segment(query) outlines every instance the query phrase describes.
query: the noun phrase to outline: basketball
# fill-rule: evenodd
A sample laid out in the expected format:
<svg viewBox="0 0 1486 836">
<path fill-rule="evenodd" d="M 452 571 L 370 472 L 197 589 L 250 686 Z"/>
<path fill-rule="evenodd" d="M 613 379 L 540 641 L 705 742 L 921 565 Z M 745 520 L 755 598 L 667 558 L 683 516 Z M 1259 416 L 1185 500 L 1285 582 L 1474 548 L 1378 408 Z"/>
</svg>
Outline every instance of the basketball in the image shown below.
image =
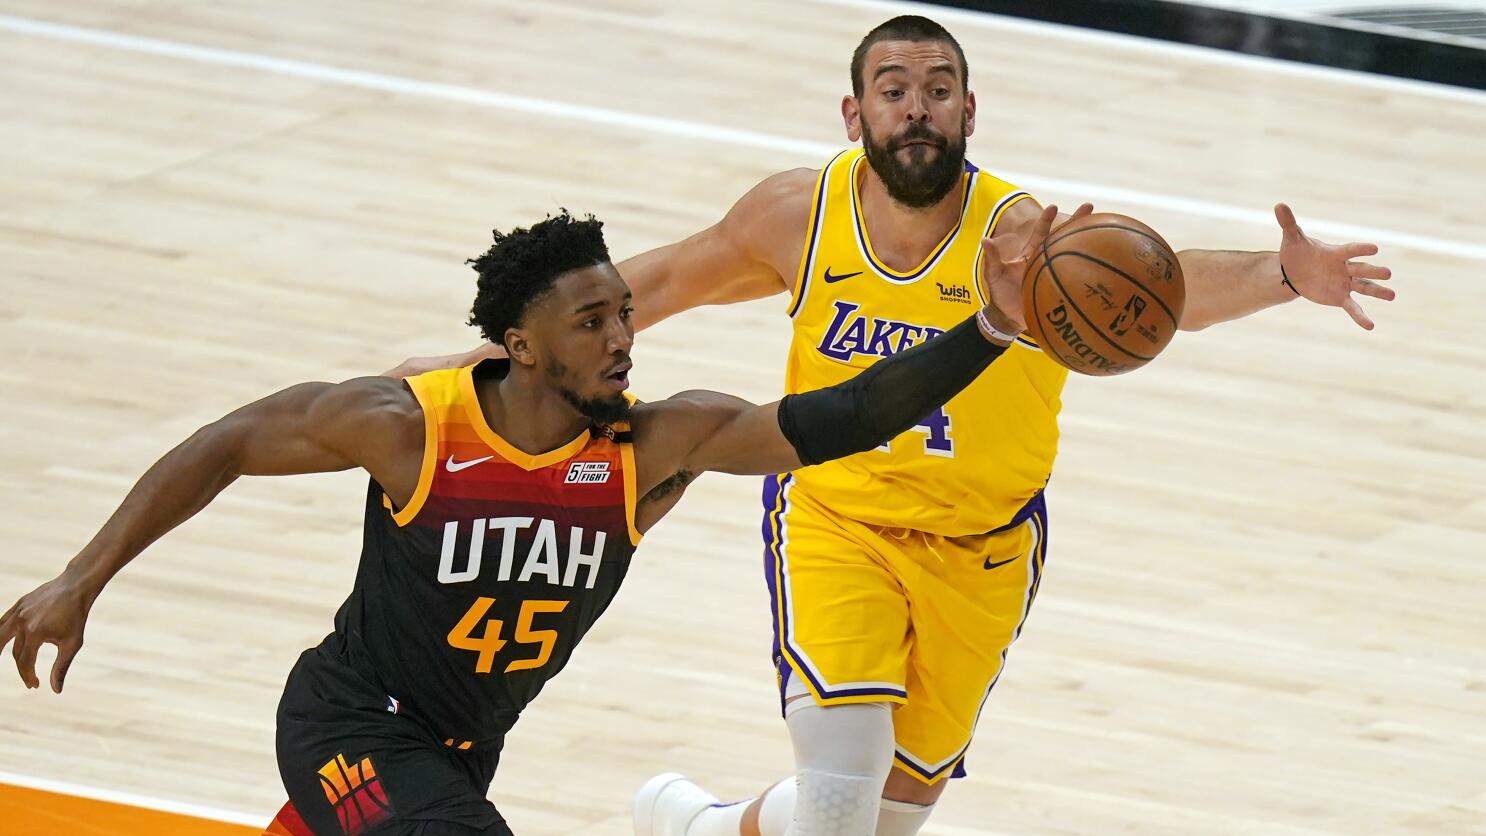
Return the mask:
<svg viewBox="0 0 1486 836">
<path fill-rule="evenodd" d="M 1130 372 L 1153 360 L 1173 339 L 1184 307 L 1185 287 L 1180 265 L 1169 245 L 1153 229 L 1132 218 L 1114 213 L 1095 213 L 1055 229 L 1029 264 L 1022 289 L 1027 331 L 1049 357 L 1073 371 L 1094 376 L 1109 376 Z"/>
</svg>

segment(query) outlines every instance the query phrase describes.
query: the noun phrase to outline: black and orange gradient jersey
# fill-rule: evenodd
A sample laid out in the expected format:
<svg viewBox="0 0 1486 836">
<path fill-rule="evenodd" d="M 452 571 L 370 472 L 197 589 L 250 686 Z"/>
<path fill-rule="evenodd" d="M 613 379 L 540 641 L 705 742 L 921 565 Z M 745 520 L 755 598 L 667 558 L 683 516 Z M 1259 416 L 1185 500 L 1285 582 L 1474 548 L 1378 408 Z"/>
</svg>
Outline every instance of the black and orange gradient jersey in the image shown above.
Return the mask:
<svg viewBox="0 0 1486 836">
<path fill-rule="evenodd" d="M 535 456 L 522 452 L 497 435 L 484 420 L 474 382 L 506 373 L 506 361 L 485 361 L 474 366 L 430 372 L 407 380 L 424 413 L 427 438 L 416 493 L 398 510 L 373 481 L 365 513 L 363 550 L 353 590 L 335 618 L 335 632 L 320 645 L 388 693 L 388 710 L 415 717 L 447 745 L 460 749 L 496 747 L 524 708 L 567 663 L 576 645 L 607 607 L 620 586 L 640 536 L 634 525 L 636 496 L 634 456 L 628 425 L 592 426 L 561 448 Z"/>
</svg>

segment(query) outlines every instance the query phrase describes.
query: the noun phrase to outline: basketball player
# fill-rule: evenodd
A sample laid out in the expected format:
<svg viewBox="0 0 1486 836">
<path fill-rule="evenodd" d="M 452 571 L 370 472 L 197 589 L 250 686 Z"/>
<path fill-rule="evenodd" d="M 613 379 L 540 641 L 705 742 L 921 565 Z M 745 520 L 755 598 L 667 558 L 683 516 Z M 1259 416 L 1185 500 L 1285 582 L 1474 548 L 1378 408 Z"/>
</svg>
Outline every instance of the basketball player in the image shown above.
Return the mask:
<svg viewBox="0 0 1486 836">
<path fill-rule="evenodd" d="M 636 798 L 636 832 L 698 835 L 794 833 L 905 836 L 920 829 L 950 776 L 959 774 L 980 712 L 1039 588 L 1048 540 L 1044 490 L 1059 438 L 1056 419 L 1066 372 L 1024 337 L 968 389 L 886 446 L 815 468 L 767 478 L 764 491 L 765 569 L 774 609 L 775 658 L 798 774 L 750 803 L 726 805 L 674 774 L 657 777 Z M 1041 209 L 1028 194 L 965 161 L 966 139 L 975 129 L 977 110 L 962 49 L 950 33 L 926 18 L 904 15 L 868 32 L 851 59 L 852 93 L 841 102 L 847 138 L 863 147 L 842 152 L 819 170 L 798 169 L 769 176 L 739 200 L 719 223 L 686 239 L 625 261 L 618 267 L 636 293 L 639 328 L 690 308 L 787 293 L 794 334 L 785 377 L 788 392 L 837 382 L 948 325 L 986 299 L 976 260 L 980 239 L 1017 239 L 1036 223 Z M 1344 309 L 1363 329 L 1373 326 L 1351 294 L 1390 300 L 1394 294 L 1370 280 L 1389 278 L 1388 269 L 1349 260 L 1377 252 L 1372 245 L 1331 246 L 1304 236 L 1287 206 L 1275 207 L 1282 234 L 1279 252 L 1181 252 L 1188 294 L 1182 328 L 1194 331 L 1297 298 Z M 465 360 L 459 356 L 414 360 L 395 371 Z"/>
<path fill-rule="evenodd" d="M 694 391 L 634 407 L 626 396 L 633 333 L 629 290 L 610 263 L 599 223 L 563 214 L 508 235 L 497 232 L 491 250 L 473 261 L 480 284 L 470 321 L 510 356 L 465 368 L 435 371 L 403 381 L 381 377 L 298 385 L 242 408 L 196 433 L 146 472 L 105 526 L 59 576 L 23 597 L 0 618 L 0 649 L 13 638 L 16 666 L 27 687 L 38 687 L 34 661 L 42 642 L 58 646 L 50 684 L 57 693 L 80 646 L 89 609 L 111 577 L 155 540 L 198 512 L 237 477 L 365 469 L 369 474 L 362 555 L 355 585 L 324 642 L 302 655 L 289 677 L 278 713 L 277 754 L 290 802 L 277 821 L 278 833 L 510 833 L 486 795 L 506 733 L 616 594 L 641 535 L 667 513 L 692 477 L 705 470 L 750 474 L 786 472 L 882 445 L 954 395 L 1006 350 L 1022 329 L 1018 288 L 1027 257 L 1043 239 L 1029 237 L 1015 259 L 986 250 L 995 301 L 918 346 L 841 383 L 761 407 L 715 392 Z M 1033 235 L 1045 237 L 1056 213 L 1050 209 Z"/>
</svg>

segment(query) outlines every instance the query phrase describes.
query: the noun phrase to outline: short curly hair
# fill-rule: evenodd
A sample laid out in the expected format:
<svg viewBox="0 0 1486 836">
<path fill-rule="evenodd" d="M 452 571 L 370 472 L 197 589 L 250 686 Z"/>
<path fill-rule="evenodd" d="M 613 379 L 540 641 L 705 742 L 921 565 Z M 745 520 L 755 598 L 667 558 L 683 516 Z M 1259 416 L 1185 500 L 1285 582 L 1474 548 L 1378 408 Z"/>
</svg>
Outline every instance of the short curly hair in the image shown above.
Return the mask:
<svg viewBox="0 0 1486 836">
<path fill-rule="evenodd" d="M 563 208 L 559 213 L 527 228 L 517 228 L 508 233 L 493 229 L 494 244 L 483 254 L 467 261 L 478 274 L 478 289 L 467 324 L 478 327 L 486 340 L 502 344 L 507 329 L 519 326 L 531 305 L 551 290 L 555 279 L 571 271 L 610 261 L 602 230 L 603 224 L 591 215 L 576 219 Z"/>
</svg>

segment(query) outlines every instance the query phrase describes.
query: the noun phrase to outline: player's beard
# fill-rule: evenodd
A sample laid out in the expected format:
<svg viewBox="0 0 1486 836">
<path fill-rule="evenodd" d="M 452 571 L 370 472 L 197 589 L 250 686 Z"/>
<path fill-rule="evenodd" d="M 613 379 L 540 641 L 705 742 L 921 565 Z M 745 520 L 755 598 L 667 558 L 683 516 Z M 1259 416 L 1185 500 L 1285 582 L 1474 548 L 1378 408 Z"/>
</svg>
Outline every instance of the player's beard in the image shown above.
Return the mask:
<svg viewBox="0 0 1486 836">
<path fill-rule="evenodd" d="M 555 358 L 549 358 L 546 367 L 546 371 L 560 395 L 573 408 L 592 422 L 599 425 L 609 425 L 630 419 L 631 403 L 622 392 L 610 396 L 591 398 L 586 398 L 564 385 L 562 381 L 567 377 L 567 367 Z"/>
<path fill-rule="evenodd" d="M 560 394 L 573 408 L 597 425 L 611 425 L 629 419 L 631 410 L 630 403 L 621 393 L 612 397 L 584 399 L 575 392 L 564 387 L 559 387 Z"/>
<path fill-rule="evenodd" d="M 964 169 L 966 145 L 963 121 L 960 139 L 952 142 L 942 135 L 932 131 L 923 122 L 915 122 L 882 144 L 876 142 L 865 120 L 862 120 L 863 144 L 868 163 L 881 180 L 894 201 L 910 208 L 921 209 L 935 205 L 953 190 Z M 929 140 L 936 143 L 940 152 L 921 162 L 902 162 L 895 153 L 907 143 L 915 140 Z"/>
</svg>

